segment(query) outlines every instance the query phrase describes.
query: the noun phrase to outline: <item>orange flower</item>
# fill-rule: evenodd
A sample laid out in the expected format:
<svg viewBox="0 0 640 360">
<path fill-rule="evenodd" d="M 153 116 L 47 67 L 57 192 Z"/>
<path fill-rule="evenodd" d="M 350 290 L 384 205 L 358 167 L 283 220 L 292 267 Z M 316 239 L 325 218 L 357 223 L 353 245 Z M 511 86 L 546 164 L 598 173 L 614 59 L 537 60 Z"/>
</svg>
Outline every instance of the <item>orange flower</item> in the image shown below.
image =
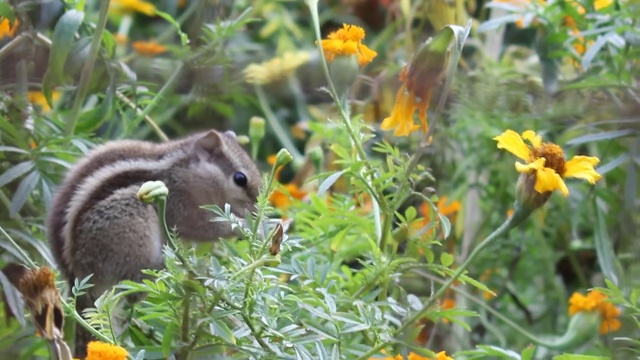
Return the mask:
<svg viewBox="0 0 640 360">
<path fill-rule="evenodd" d="M 572 316 L 580 312 L 584 312 L 599 311 L 602 318 L 602 322 L 600 328 L 600 333 L 604 334 L 618 330 L 622 326 L 618 318 L 622 312 L 612 304 L 606 301 L 607 297 L 606 295 L 596 290 L 592 290 L 585 296 L 576 292 L 573 294 L 569 300 L 569 315 Z"/>
<path fill-rule="evenodd" d="M 6 36 L 9 37 L 14 37 L 16 33 L 17 29 L 19 25 L 20 24 L 18 19 L 16 18 L 11 26 L 9 19 L 5 18 L 1 18 L 3 19 L 0 22 L 0 39 Z"/>
<path fill-rule="evenodd" d="M 31 104 L 40 106 L 43 113 L 47 113 L 51 110 L 51 106 L 48 103 L 42 91 L 28 91 L 27 96 L 28 100 Z M 54 103 L 61 97 L 61 93 L 57 91 L 52 91 L 51 95 L 51 99 Z"/>
<path fill-rule="evenodd" d="M 438 212 L 444 216 L 448 217 L 451 222 L 455 222 L 455 216 L 459 211 L 461 207 L 461 203 L 456 200 L 449 202 L 448 196 L 441 196 L 437 204 Z M 414 222 L 411 227 L 416 230 L 420 230 L 431 223 L 431 213 L 432 209 L 428 202 L 424 201 L 418 209 L 423 218 L 422 221 Z M 434 227 L 427 232 L 432 236 L 433 236 Z"/>
<path fill-rule="evenodd" d="M 277 189 L 270 195 L 269 199 L 274 207 L 278 208 L 285 209 L 291 205 L 293 199 L 301 200 L 305 198 L 307 194 L 307 192 L 300 189 L 297 185 L 293 184 L 285 184 L 283 189 Z"/>
<path fill-rule="evenodd" d="M 128 354 L 126 350 L 118 345 L 114 345 L 97 341 L 90 341 L 87 346 L 87 360 L 123 360 L 127 359 Z"/>
<path fill-rule="evenodd" d="M 432 360 L 432 358 L 423 356 L 415 353 L 411 352 L 407 355 L 406 360 Z M 369 360 L 405 360 L 402 354 L 399 354 L 394 357 L 391 356 L 382 358 L 369 358 Z M 445 351 L 442 351 L 438 353 L 437 352 L 435 360 L 455 360 L 451 357 L 447 356 Z"/>
<path fill-rule="evenodd" d="M 331 62 L 337 56 L 357 55 L 359 66 L 363 66 L 371 62 L 378 54 L 360 42 L 365 38 L 365 32 L 363 28 L 355 25 L 343 24 L 342 28 L 329 34 L 326 40 L 322 40 L 322 47 L 328 62 Z"/>
<path fill-rule="evenodd" d="M 154 5 L 146 1 L 138 0 L 112 0 L 110 4 L 109 11 L 110 13 L 119 15 L 136 13 L 136 12 L 144 14 L 148 16 L 155 16 L 156 9 Z"/>
<path fill-rule="evenodd" d="M 153 56 L 161 54 L 167 51 L 167 47 L 154 41 L 146 42 L 140 41 L 136 41 L 132 43 L 133 49 L 139 54 L 145 56 Z"/>
</svg>

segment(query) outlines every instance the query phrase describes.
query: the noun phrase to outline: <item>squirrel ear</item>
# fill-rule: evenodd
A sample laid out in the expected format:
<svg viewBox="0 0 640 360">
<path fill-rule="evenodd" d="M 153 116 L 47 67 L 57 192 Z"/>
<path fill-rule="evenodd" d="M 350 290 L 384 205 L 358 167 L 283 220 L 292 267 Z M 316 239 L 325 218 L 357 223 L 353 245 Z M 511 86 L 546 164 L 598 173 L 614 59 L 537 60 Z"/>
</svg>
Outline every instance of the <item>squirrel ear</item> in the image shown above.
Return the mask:
<svg viewBox="0 0 640 360">
<path fill-rule="evenodd" d="M 231 130 L 227 130 L 229 131 L 225 131 L 224 134 L 225 135 L 235 140 L 236 138 L 237 140 L 237 136 L 235 132 Z"/>
<path fill-rule="evenodd" d="M 197 157 L 203 160 L 207 160 L 220 151 L 223 147 L 222 140 L 219 133 L 215 131 L 211 130 L 204 134 L 195 141 L 194 148 L 194 152 Z"/>
</svg>

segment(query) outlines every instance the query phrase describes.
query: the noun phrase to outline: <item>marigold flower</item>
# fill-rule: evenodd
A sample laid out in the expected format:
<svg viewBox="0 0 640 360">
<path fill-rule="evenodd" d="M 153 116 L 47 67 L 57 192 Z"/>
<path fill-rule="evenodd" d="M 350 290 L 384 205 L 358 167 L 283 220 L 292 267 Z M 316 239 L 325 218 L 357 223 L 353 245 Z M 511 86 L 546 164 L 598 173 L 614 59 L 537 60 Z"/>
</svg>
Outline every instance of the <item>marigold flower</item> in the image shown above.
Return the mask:
<svg viewBox="0 0 640 360">
<path fill-rule="evenodd" d="M 64 314 L 62 309 L 59 291 L 56 286 L 53 272 L 47 267 L 43 267 L 27 271 L 21 278 L 19 284 L 19 288 L 32 315 L 31 319 L 36 329 L 37 334 L 48 340 L 62 339 L 63 330 Z"/>
<path fill-rule="evenodd" d="M 461 203 L 457 200 L 449 201 L 448 196 L 441 196 L 437 204 L 438 212 L 442 215 L 448 218 L 453 223 L 457 214 L 461 208 Z M 423 228 L 428 225 L 431 221 L 431 213 L 432 209 L 428 202 L 424 201 L 418 209 L 420 215 L 424 218 L 420 221 L 414 222 L 411 227 L 415 230 L 419 230 Z M 430 229 L 428 233 L 432 236 L 434 229 Z"/>
<path fill-rule="evenodd" d="M 17 29 L 19 25 L 20 24 L 18 19 L 16 18 L 13 23 L 14 24 L 11 24 L 8 18 L 3 18 L 0 22 L 0 39 L 1 39 L 6 36 L 9 37 L 14 37 L 16 33 Z"/>
<path fill-rule="evenodd" d="M 110 344 L 97 341 L 90 341 L 87 346 L 87 355 L 86 360 L 124 360 L 127 358 L 128 352 L 123 348 L 117 345 Z"/>
<path fill-rule="evenodd" d="M 136 41 L 132 43 L 133 50 L 141 55 L 146 56 L 153 56 L 161 54 L 167 51 L 167 47 L 159 43 L 151 41 L 147 42 L 143 41 Z"/>
<path fill-rule="evenodd" d="M 329 62 L 333 61 L 335 57 L 341 55 L 345 56 L 352 55 L 356 55 L 360 66 L 363 66 L 369 63 L 377 56 L 377 52 L 372 50 L 362 43 L 362 41 L 365 37 L 365 30 L 357 25 L 343 24 L 342 28 L 329 34 L 326 40 L 322 40 L 321 44 L 326 57 Z"/>
<path fill-rule="evenodd" d="M 369 358 L 369 360 L 455 360 L 451 357 L 447 356 L 445 351 L 440 351 L 442 352 L 437 353 L 435 359 L 417 354 L 413 352 L 409 353 L 406 358 L 401 354 L 398 354 L 394 357 L 391 356 L 382 358 Z"/>
<path fill-rule="evenodd" d="M 600 313 L 602 320 L 600 327 L 600 334 L 604 334 L 618 330 L 622 326 L 618 318 L 622 312 L 612 304 L 606 301 L 607 297 L 606 295 L 596 290 L 592 290 L 585 296 L 576 292 L 573 294 L 569 300 L 569 315 L 572 316 L 580 312 L 591 312 L 596 311 Z"/>
<path fill-rule="evenodd" d="M 497 147 L 508 151 L 526 162 L 526 165 L 516 161 L 515 166 L 516 170 L 522 174 L 534 176 L 535 181 L 534 188 L 537 193 L 550 195 L 553 190 L 558 190 L 566 197 L 570 193 L 562 178 L 581 178 L 593 184 L 602 177 L 593 169 L 600 161 L 597 157 L 575 156 L 570 161 L 565 161 L 562 148 L 554 143 L 543 143 L 541 137 L 531 130 L 527 130 L 521 135 L 511 130 L 507 130 L 502 134 L 493 138 L 498 142 Z M 531 145 L 525 144 L 524 140 L 528 141 Z"/>
<path fill-rule="evenodd" d="M 298 68 L 309 60 L 310 56 L 308 52 L 304 52 L 288 52 L 280 56 L 259 64 L 250 64 L 243 72 L 246 82 L 254 84 L 269 84 L 286 78 L 294 73 Z"/>
<path fill-rule="evenodd" d="M 29 103 L 40 106 L 42 108 L 42 112 L 45 113 L 49 112 L 51 109 L 51 107 L 47 101 L 42 91 L 28 91 L 27 96 Z M 51 96 L 53 102 L 57 101 L 57 99 L 61 97 L 61 93 L 57 91 L 52 91 Z"/>
<path fill-rule="evenodd" d="M 119 15 L 135 13 L 136 12 L 144 14 L 148 16 L 154 16 L 156 8 L 153 4 L 146 1 L 140 0 L 112 0 L 109 8 L 109 12 L 113 14 L 119 14 Z"/>
</svg>

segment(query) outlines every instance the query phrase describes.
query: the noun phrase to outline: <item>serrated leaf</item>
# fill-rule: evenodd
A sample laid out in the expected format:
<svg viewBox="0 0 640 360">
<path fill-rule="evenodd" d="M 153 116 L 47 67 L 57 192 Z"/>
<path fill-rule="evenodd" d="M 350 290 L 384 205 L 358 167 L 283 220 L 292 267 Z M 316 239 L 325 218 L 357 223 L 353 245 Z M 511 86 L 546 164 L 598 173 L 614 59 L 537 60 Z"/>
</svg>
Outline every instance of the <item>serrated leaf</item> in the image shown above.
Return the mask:
<svg viewBox="0 0 640 360">
<path fill-rule="evenodd" d="M 51 106 L 51 93 L 53 87 L 63 82 L 64 66 L 70 51 L 74 43 L 75 36 L 84 18 L 84 13 L 74 9 L 72 9 L 63 14 L 58 21 L 54 29 L 54 33 L 52 39 L 52 44 L 49 56 L 48 67 L 43 79 L 42 88 L 47 101 Z"/>
<path fill-rule="evenodd" d="M 35 164 L 33 161 L 25 161 L 14 166 L 10 168 L 1 175 L 0 176 L 0 188 L 28 172 L 34 168 Z"/>
<path fill-rule="evenodd" d="M 327 177 L 323 182 L 319 185 L 317 193 L 318 196 L 322 196 L 336 181 L 348 170 L 341 170 L 343 171 L 336 172 Z"/>
<path fill-rule="evenodd" d="M 164 356 L 168 356 L 170 352 L 174 337 L 177 334 L 176 329 L 177 331 L 177 326 L 178 325 L 173 322 L 169 322 L 166 328 L 165 329 L 161 346 L 162 352 Z"/>
</svg>

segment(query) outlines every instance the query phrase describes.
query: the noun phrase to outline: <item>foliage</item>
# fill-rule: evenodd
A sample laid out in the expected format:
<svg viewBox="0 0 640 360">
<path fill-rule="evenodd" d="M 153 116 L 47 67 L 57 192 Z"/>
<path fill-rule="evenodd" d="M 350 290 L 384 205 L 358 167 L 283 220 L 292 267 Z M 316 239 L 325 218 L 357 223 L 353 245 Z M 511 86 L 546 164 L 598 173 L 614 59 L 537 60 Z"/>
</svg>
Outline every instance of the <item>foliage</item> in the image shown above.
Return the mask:
<svg viewBox="0 0 640 360">
<path fill-rule="evenodd" d="M 150 278 L 141 283 L 126 281 L 104 294 L 84 316 L 105 341 L 121 345 L 135 358 L 243 358 L 364 359 L 377 357 L 442 358 L 441 350 L 456 359 L 588 359 L 632 357 L 640 354 L 640 312 L 637 256 L 639 135 L 640 5 L 635 1 L 593 0 L 396 1 L 374 0 L 313 1 L 84 1 L 0 2 L 0 260 L 6 322 L 0 329 L 0 348 L 7 357 L 47 358 L 49 343 L 36 337 L 10 269 L 13 263 L 56 268 L 46 241 L 44 220 L 56 188 L 71 165 L 94 146 L 111 139 L 132 138 L 163 141 L 203 128 L 229 129 L 248 136 L 252 155 L 266 176 L 254 215 L 238 220 L 227 207 L 210 206 L 212 217 L 237 225 L 243 237 L 204 244 L 188 244 L 172 233 L 165 249 L 165 269 L 145 272 Z M 518 176 L 510 156 L 499 151 L 493 138 L 508 130 L 533 130 L 564 150 L 564 160 L 582 154 L 600 158 L 596 185 L 568 181 L 569 196 L 542 194 L 526 187 L 528 172 Z M 588 326 L 576 326 L 589 315 L 569 316 L 567 303 L 574 292 L 582 293 L 596 287 L 622 311 L 620 330 L 602 335 Z M 67 319 L 66 338 L 71 342 L 73 325 L 80 319 L 73 307 L 76 296 L 91 286 L 91 278 L 61 284 Z M 285 167 L 267 159 L 284 147 L 294 160 Z M 144 299 L 133 305 L 124 300 L 135 293 L 145 293 Z"/>
</svg>

